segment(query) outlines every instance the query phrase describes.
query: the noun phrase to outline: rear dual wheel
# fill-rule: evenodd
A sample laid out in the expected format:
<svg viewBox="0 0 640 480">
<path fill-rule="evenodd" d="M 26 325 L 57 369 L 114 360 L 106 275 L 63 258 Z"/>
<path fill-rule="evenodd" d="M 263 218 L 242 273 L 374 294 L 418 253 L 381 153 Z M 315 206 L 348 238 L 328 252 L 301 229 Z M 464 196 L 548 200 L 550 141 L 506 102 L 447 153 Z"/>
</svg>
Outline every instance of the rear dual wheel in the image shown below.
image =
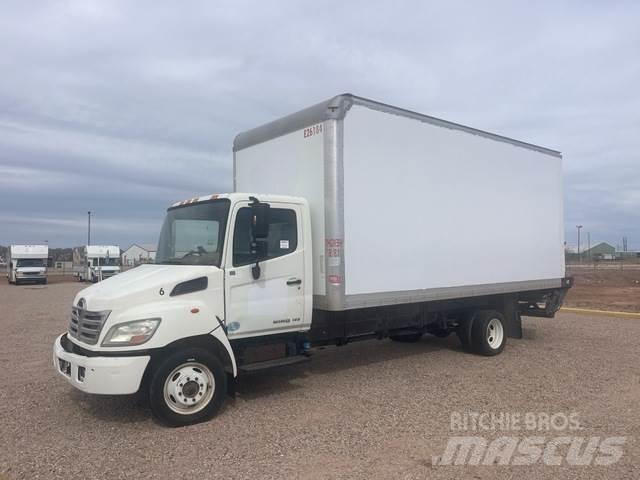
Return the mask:
<svg viewBox="0 0 640 480">
<path fill-rule="evenodd" d="M 463 346 L 468 350 L 486 356 L 493 356 L 501 353 L 506 344 L 506 335 L 504 319 L 503 315 L 497 311 L 483 310 L 467 317 L 462 320 L 456 332 Z"/>
</svg>

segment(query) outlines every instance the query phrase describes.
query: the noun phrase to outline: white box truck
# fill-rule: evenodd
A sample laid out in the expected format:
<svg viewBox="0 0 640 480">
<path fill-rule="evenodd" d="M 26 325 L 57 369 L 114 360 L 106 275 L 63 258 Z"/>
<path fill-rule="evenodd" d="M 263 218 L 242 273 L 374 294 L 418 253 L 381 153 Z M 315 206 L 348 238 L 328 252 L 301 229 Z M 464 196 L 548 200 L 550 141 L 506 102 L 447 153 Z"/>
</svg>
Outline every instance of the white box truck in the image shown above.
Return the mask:
<svg viewBox="0 0 640 480">
<path fill-rule="evenodd" d="M 564 269 L 561 155 L 556 151 L 346 94 L 236 136 L 234 144 L 234 193 L 207 195 L 179 202 L 169 207 L 159 238 L 156 264 L 142 266 L 79 292 L 73 302 L 69 330 L 55 340 L 53 360 L 56 370 L 77 389 L 98 394 L 148 393 L 153 413 L 168 425 L 184 425 L 208 419 L 218 410 L 229 387 L 241 373 L 309 360 L 314 347 L 387 337 L 400 342 L 416 342 L 425 334 L 443 337 L 455 332 L 467 349 L 486 356 L 501 353 L 508 336 L 521 337 L 521 315 L 553 317 L 571 283 Z"/>
<path fill-rule="evenodd" d="M 119 246 L 113 245 L 85 245 L 87 246 L 75 247 L 73 250 L 73 268 L 74 274 L 79 281 L 84 282 L 91 282 L 95 283 L 104 280 L 120 273 L 120 250 Z"/>
<path fill-rule="evenodd" d="M 7 269 L 8 282 L 17 285 L 24 283 L 36 283 L 47 284 L 48 245 L 11 245 L 8 250 Z"/>
</svg>

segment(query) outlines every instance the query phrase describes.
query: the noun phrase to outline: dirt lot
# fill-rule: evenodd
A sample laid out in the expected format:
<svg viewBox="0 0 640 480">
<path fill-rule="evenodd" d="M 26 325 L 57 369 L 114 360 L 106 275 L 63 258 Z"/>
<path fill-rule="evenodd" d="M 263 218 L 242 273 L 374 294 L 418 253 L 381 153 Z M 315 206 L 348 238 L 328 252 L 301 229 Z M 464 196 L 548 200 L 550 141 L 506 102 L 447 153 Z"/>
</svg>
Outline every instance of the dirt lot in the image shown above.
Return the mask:
<svg viewBox="0 0 640 480">
<path fill-rule="evenodd" d="M 70 300 L 81 287 L 78 283 L 56 283 L 43 287 L 14 287 L 0 282 L 0 333 L 2 341 L 0 479 L 189 478 L 525 478 L 640 478 L 640 372 L 638 368 L 640 320 L 562 314 L 556 319 L 525 319 L 525 339 L 510 341 L 502 355 L 488 359 L 461 352 L 456 338 L 440 339 L 429 337 L 414 345 L 372 340 L 318 352 L 309 364 L 245 378 L 236 399 L 228 402 L 219 416 L 207 423 L 180 429 L 167 429 L 154 422 L 149 411 L 130 397 L 90 397 L 77 392 L 52 370 L 51 347 L 55 335 L 66 329 Z M 457 412 L 577 414 L 581 431 L 535 431 L 546 438 L 576 434 L 582 437 L 626 436 L 622 460 L 610 466 L 548 466 L 540 462 L 529 466 L 434 466 L 432 456 L 442 456 L 450 436 L 481 435 L 491 440 L 500 435 L 523 437 L 530 435 L 522 431 L 451 432 L 450 419 Z"/>
<path fill-rule="evenodd" d="M 567 274 L 574 276 L 575 282 L 574 286 L 569 292 L 564 302 L 565 306 L 572 307 L 633 312 L 640 312 L 640 269 L 618 270 L 571 269 Z"/>
</svg>

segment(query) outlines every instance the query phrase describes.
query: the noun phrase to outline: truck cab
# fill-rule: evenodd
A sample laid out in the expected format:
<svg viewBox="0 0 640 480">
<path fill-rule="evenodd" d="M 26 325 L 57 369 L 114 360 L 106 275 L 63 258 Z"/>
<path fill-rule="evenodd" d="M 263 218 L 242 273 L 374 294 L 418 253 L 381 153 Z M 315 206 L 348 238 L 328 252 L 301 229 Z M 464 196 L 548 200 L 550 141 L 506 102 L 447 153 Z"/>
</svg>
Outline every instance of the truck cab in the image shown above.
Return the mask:
<svg viewBox="0 0 640 480">
<path fill-rule="evenodd" d="M 199 197 L 176 203 L 168 209 L 160 234 L 156 263 L 143 265 L 80 291 L 73 301 L 69 330 L 55 341 L 54 364 L 57 371 L 76 387 L 88 393 L 126 394 L 138 391 L 147 382 L 153 411 L 167 423 L 176 425 L 190 423 L 209 416 L 217 409 L 226 392 L 227 377 L 236 378 L 239 365 L 270 357 L 263 347 L 252 348 L 249 344 L 264 336 L 287 339 L 267 349 L 282 348 L 301 353 L 304 348 L 304 332 L 310 329 L 312 305 L 310 218 L 306 200 L 294 197 L 236 193 Z"/>
<path fill-rule="evenodd" d="M 79 281 L 96 283 L 111 277 L 120 273 L 120 250 L 119 246 L 103 245 L 89 245 L 75 248 L 73 252 L 73 263 L 74 272 Z"/>
<path fill-rule="evenodd" d="M 36 283 L 47 284 L 48 245 L 11 245 L 9 248 L 9 256 L 7 264 L 7 275 L 9 283 L 17 285 L 24 283 Z"/>
</svg>

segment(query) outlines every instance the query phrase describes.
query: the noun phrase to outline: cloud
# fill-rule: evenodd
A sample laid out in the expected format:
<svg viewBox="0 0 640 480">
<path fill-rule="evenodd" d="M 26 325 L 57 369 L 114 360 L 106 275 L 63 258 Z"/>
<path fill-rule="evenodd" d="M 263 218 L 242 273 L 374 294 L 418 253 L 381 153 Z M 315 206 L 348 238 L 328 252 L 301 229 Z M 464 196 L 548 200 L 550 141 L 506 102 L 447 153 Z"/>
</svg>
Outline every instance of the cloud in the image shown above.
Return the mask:
<svg viewBox="0 0 640 480">
<path fill-rule="evenodd" d="M 82 224 L 87 209 L 98 211 L 115 243 L 153 242 L 165 207 L 177 199 L 232 189 L 231 144 L 236 133 L 346 91 L 564 151 L 565 191 L 566 239 L 574 239 L 574 224 L 579 223 L 597 239 L 618 243 L 621 235 L 629 236 L 630 245 L 640 249 L 640 225 L 637 220 L 640 99 L 637 86 L 640 82 L 640 5 L 632 2 L 538 2 L 534 4 L 446 2 L 279 2 L 278 7 L 258 2 L 163 4 L 156 2 L 21 2 L 5 4 L 0 21 L 0 200 L 0 243 L 33 242 L 43 229 L 35 220 L 80 221 L 79 225 L 46 223 L 51 244 L 76 244 L 84 236 Z M 15 215 L 25 220 L 17 225 Z"/>
</svg>

